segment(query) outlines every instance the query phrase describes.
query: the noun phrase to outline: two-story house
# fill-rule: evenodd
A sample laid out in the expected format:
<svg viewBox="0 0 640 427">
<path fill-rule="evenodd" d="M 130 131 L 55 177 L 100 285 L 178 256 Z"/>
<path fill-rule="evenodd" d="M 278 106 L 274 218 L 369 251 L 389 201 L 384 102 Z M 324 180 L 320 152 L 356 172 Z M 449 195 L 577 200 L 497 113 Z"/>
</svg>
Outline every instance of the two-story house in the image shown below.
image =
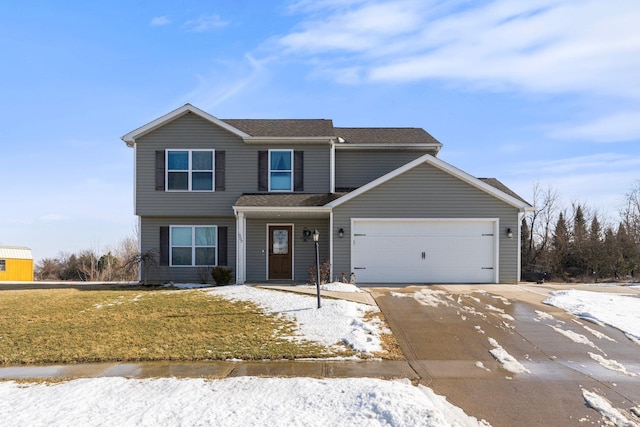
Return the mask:
<svg viewBox="0 0 640 427">
<path fill-rule="evenodd" d="M 442 144 L 421 128 L 335 128 L 331 120 L 219 119 L 193 106 L 187 104 L 121 137 L 135 152 L 135 212 L 139 219 L 140 253 L 154 254 L 158 268 L 148 269 L 149 279 L 156 281 L 188 282 L 198 280 L 206 266 L 231 266 L 237 283 L 274 281 L 307 282 L 309 266 L 315 266 L 315 248 L 311 233 L 319 231 L 320 260 L 330 262 L 332 279 L 354 273 L 358 283 L 487 283 L 518 282 L 520 274 L 520 220 L 531 206 L 495 179 L 478 179 L 437 158 Z"/>
</svg>

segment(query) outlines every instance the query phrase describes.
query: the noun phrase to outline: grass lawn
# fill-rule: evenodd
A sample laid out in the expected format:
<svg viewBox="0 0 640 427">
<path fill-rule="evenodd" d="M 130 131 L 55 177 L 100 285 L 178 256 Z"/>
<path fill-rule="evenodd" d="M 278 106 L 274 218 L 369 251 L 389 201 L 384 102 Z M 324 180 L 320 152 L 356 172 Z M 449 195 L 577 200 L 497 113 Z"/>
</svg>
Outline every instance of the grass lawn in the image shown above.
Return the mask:
<svg viewBox="0 0 640 427">
<path fill-rule="evenodd" d="M 54 289 L 8 290 L 0 291 L 0 364 L 29 364 L 159 360 L 220 360 L 237 358 L 247 360 L 270 359 L 316 358 L 353 355 L 347 348 L 337 354 L 318 344 L 290 340 L 295 324 L 274 315 L 265 314 L 255 305 L 245 302 L 234 302 L 199 291 L 175 291 L 164 289 L 106 287 L 100 290 L 84 289 Z"/>
</svg>

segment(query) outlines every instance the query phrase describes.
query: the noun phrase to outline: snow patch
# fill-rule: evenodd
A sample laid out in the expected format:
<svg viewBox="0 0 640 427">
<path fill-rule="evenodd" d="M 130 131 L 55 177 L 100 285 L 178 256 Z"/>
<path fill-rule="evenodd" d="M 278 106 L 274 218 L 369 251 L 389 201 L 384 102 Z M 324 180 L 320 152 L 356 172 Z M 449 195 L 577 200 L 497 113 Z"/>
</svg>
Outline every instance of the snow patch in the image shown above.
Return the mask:
<svg viewBox="0 0 640 427">
<path fill-rule="evenodd" d="M 592 353 L 588 351 L 588 355 L 594 360 L 607 369 L 618 372 L 622 373 L 629 376 L 634 377 L 638 376 L 638 374 L 631 372 L 627 371 L 627 369 L 621 364 L 615 360 L 607 359 L 597 354 Z"/>
<path fill-rule="evenodd" d="M 571 340 L 576 343 L 587 345 L 597 350 L 606 355 L 606 353 L 602 350 L 585 336 L 574 332 L 569 330 L 565 330 L 561 328 L 552 325 L 548 325 L 557 332 L 563 335 Z"/>
<path fill-rule="evenodd" d="M 640 299 L 640 298 L 626 295 L 587 291 L 573 290 L 555 291 L 543 302 L 563 309 L 568 312 L 586 320 L 600 322 L 618 329 L 640 341 Z"/>
<path fill-rule="evenodd" d="M 615 426 L 624 427 L 640 427 L 640 425 L 626 416 L 623 411 L 613 406 L 610 401 L 594 392 L 582 389 L 582 393 L 586 403 L 592 408 L 598 411 L 604 418 Z"/>
<path fill-rule="evenodd" d="M 367 354 L 383 351 L 381 344 L 381 334 L 389 332 L 375 316 L 368 320 L 364 320 L 367 314 L 380 312 L 377 307 L 343 300 L 323 299 L 320 310 L 318 309 L 316 296 L 304 295 L 282 292 L 239 285 L 235 285 L 210 289 L 208 293 L 234 300 L 250 301 L 259 306 L 267 312 L 282 315 L 296 322 L 298 326 L 299 337 L 320 343 L 331 348 L 341 341 L 353 350 Z"/>
<path fill-rule="evenodd" d="M 488 338 L 489 342 L 495 349 L 490 350 L 491 355 L 499 362 L 501 363 L 504 368 L 510 372 L 517 374 L 520 373 L 530 373 L 530 371 L 521 364 L 503 348 L 500 346 L 496 340 L 492 338 Z"/>
<path fill-rule="evenodd" d="M 554 318 L 555 317 L 550 314 L 539 310 L 535 310 L 535 312 L 538 316 L 539 319 L 548 320 L 553 320 Z"/>
<path fill-rule="evenodd" d="M 359 288 L 352 284 L 338 282 L 329 283 L 320 285 L 320 289 L 326 291 L 342 292 L 351 293 L 359 293 L 364 292 Z M 316 289 L 316 285 L 300 285 L 296 287 L 305 288 L 309 288 Z"/>
</svg>

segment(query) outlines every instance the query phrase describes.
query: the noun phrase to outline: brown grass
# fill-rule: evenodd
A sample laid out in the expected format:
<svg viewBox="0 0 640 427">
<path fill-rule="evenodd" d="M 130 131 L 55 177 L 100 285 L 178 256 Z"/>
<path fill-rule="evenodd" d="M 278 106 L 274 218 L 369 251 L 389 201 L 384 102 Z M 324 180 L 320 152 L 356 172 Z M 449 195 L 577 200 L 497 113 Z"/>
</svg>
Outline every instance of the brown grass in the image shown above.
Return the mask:
<svg viewBox="0 0 640 427">
<path fill-rule="evenodd" d="M 117 361 L 172 360 L 182 361 L 240 359 L 246 360 L 312 358 L 352 355 L 351 351 L 332 351 L 315 343 L 290 340 L 295 324 L 278 316 L 264 313 L 256 306 L 247 302 L 234 302 L 199 291 L 178 291 L 128 287 L 98 290 L 63 289 L 15 290 L 0 291 L 0 363 L 4 365 Z"/>
</svg>

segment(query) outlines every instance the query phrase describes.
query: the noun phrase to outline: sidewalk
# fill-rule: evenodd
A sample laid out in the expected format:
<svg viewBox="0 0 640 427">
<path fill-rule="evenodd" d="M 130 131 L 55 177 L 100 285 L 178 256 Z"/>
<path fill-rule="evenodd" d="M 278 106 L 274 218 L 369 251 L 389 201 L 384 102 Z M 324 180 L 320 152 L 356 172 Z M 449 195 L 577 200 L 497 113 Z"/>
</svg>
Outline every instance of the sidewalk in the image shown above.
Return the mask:
<svg viewBox="0 0 640 427">
<path fill-rule="evenodd" d="M 365 377 L 387 379 L 406 378 L 417 381 L 417 375 L 406 361 L 377 360 L 373 361 L 333 360 L 284 360 L 282 361 L 251 361 L 171 362 L 167 361 L 157 362 L 123 363 L 116 362 L 106 363 L 43 366 L 21 366 L 0 368 L 0 380 L 33 379 L 68 380 L 82 378 L 118 377 L 133 378 L 161 378 L 165 377 L 188 378 L 206 378 L 217 379 L 243 376 L 276 377 L 348 378 Z"/>
</svg>

